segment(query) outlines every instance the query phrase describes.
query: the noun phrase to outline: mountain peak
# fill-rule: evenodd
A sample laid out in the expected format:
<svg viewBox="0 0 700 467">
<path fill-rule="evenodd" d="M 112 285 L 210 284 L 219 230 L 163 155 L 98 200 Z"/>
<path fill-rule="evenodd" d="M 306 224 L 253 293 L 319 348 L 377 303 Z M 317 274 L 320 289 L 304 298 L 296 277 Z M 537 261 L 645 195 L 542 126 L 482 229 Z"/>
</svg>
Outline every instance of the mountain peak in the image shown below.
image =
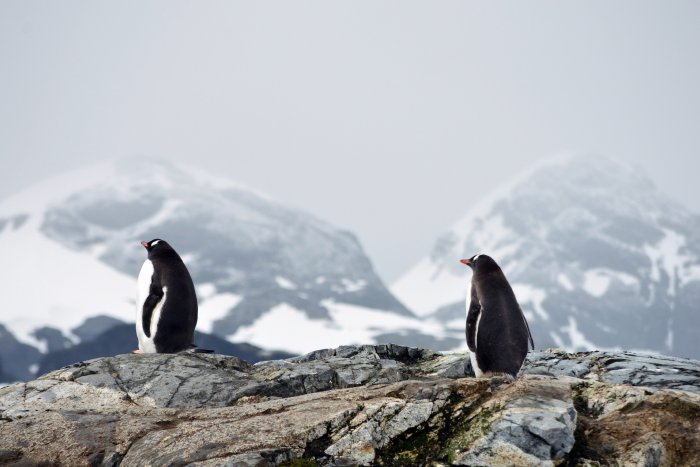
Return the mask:
<svg viewBox="0 0 700 467">
<path fill-rule="evenodd" d="M 461 258 L 484 252 L 495 258 L 504 270 L 531 324 L 538 347 L 559 346 L 574 350 L 588 350 L 592 347 L 645 349 L 685 356 L 699 356 L 687 328 L 699 329 L 692 301 L 700 289 L 700 241 L 696 233 L 700 224 L 698 217 L 656 191 L 652 180 L 637 168 L 603 157 L 572 157 L 539 166 L 482 203 L 437 240 L 430 254 L 393 285 L 392 290 L 403 302 L 425 317 L 438 311 L 458 324 L 458 317 L 463 317 L 471 276 L 457 261 Z M 463 323 L 455 331 L 463 334 Z"/>
<path fill-rule="evenodd" d="M 283 205 L 235 183 L 215 177 L 199 169 L 150 158 L 128 158 L 73 171 L 39 183 L 5 201 L 0 208 L 0 259 L 14 268 L 3 273 L 4 301 L 8 309 L 1 322 L 21 341 L 46 351 L 45 344 L 34 331 L 47 326 L 41 336 L 51 335 L 61 342 L 79 342 L 81 337 L 73 332 L 87 319 L 100 315 L 124 321 L 134 319 L 135 278 L 145 257 L 140 241 L 164 237 L 182 256 L 198 289 L 199 313 L 198 329 L 237 342 L 246 342 L 266 348 L 300 353 L 321 345 L 365 343 L 391 337 L 397 342 L 416 340 L 424 345 L 433 345 L 443 337 L 423 332 L 425 326 L 386 289 L 355 236 L 300 210 Z"/>
</svg>

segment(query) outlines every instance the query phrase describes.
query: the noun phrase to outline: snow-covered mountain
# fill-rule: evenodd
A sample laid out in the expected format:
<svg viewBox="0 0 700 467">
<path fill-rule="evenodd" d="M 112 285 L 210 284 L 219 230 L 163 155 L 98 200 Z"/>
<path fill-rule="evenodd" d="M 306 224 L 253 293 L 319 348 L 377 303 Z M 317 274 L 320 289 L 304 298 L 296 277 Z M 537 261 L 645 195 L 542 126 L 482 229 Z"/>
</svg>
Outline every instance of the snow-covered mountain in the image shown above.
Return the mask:
<svg viewBox="0 0 700 467">
<path fill-rule="evenodd" d="M 530 322 L 537 347 L 561 346 L 570 349 L 639 349 L 700 359 L 700 218 L 657 192 L 651 180 L 640 171 L 603 158 L 568 158 L 539 166 L 476 204 L 459 223 L 439 238 L 430 254 L 387 290 L 353 235 L 250 190 L 190 168 L 147 159 L 130 159 L 70 172 L 34 186 L 0 204 L 0 288 L 4 306 L 0 315 L 0 368 L 5 377 L 29 378 L 42 369 L 79 357 L 84 348 L 94 353 L 108 347 L 100 340 L 134 338 L 121 323 L 134 320 L 135 277 L 146 255 L 139 241 L 164 237 L 181 253 L 196 283 L 200 307 L 199 331 L 225 338 L 250 358 L 263 358 L 275 349 L 298 353 L 345 344 L 391 342 L 444 350 L 464 347 L 464 303 L 472 273 L 458 261 L 477 253 L 491 254 L 503 267 Z"/>
<path fill-rule="evenodd" d="M 700 359 L 700 218 L 658 192 L 652 181 L 641 171 L 601 157 L 568 157 L 543 164 L 481 201 L 457 224 L 437 240 L 431 253 L 391 286 L 396 296 L 420 315 L 441 320 L 454 337 L 464 335 L 465 299 L 472 273 L 458 261 L 481 252 L 492 256 L 503 268 L 530 323 L 537 348 L 556 346 L 574 350 L 613 348 L 645 350 Z"/>
<path fill-rule="evenodd" d="M 129 159 L 70 172 L 39 184 L 1 203 L 0 211 L 0 284 L 4 306 L 0 319 L 15 346 L 29 344 L 45 353 L 81 342 L 80 328 L 89 319 L 132 321 L 134 316 L 135 279 L 146 254 L 139 241 L 166 238 L 183 257 L 196 283 L 200 308 L 198 330 L 238 342 L 245 342 L 268 349 L 279 349 L 297 353 L 344 344 L 410 340 L 414 345 L 431 345 L 441 340 L 441 325 L 420 321 L 389 292 L 374 271 L 356 238 L 306 213 L 285 206 L 255 192 L 196 170 L 150 159 Z M 10 373 L 11 359 L 4 355 L 1 368 Z M 28 371 L 27 360 L 16 364 Z"/>
</svg>

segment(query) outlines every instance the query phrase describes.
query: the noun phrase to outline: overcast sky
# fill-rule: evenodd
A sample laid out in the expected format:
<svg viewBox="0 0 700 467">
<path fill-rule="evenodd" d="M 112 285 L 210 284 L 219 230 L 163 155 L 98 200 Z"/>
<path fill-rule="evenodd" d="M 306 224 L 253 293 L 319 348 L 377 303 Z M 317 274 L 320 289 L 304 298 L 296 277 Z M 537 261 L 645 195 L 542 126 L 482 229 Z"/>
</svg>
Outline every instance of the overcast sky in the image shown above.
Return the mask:
<svg viewBox="0 0 700 467">
<path fill-rule="evenodd" d="M 561 152 L 605 154 L 642 165 L 662 190 L 700 213 L 700 1 L 530 1 L 495 2 L 407 1 L 140 1 L 126 2 L 3 0 L 0 11 L 0 199 L 57 172 L 107 158 L 147 155 L 193 164 L 249 186 L 356 233 L 385 280 L 389 283 L 429 251 L 435 238 L 459 218 L 485 192 L 539 160 Z"/>
</svg>

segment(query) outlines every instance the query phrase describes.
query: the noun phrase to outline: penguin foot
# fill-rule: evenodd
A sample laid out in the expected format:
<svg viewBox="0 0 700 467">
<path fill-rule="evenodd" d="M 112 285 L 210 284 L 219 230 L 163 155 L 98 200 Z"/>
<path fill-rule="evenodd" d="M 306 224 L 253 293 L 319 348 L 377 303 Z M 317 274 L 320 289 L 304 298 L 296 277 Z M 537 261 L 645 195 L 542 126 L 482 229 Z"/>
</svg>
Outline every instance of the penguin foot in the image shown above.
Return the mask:
<svg viewBox="0 0 700 467">
<path fill-rule="evenodd" d="M 144 351 L 140 349 L 137 349 L 132 351 L 133 354 L 144 354 Z"/>
<path fill-rule="evenodd" d="M 183 350 L 183 352 L 196 353 L 215 353 L 215 351 L 210 349 L 204 349 L 199 347 L 195 345 L 192 345 L 188 348 Z"/>
<path fill-rule="evenodd" d="M 491 387 L 497 387 L 503 384 L 511 384 L 515 382 L 515 377 L 510 374 L 501 372 L 487 372 L 483 375 L 491 379 Z"/>
</svg>

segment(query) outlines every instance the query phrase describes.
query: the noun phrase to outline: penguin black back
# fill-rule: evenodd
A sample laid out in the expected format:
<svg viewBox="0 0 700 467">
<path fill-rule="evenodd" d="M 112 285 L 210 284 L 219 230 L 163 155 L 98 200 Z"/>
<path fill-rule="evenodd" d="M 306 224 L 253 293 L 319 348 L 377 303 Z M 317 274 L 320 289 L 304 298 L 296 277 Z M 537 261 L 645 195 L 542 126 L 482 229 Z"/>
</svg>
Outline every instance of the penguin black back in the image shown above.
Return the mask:
<svg viewBox="0 0 700 467">
<path fill-rule="evenodd" d="M 183 261 L 174 249 L 163 239 L 155 239 L 149 242 L 141 242 L 148 252 L 148 258 L 145 262 L 139 275 L 139 300 L 136 326 L 140 349 L 146 352 L 169 353 L 176 352 L 194 347 L 194 331 L 196 326 L 198 310 L 196 294 L 192 279 Z"/>
<path fill-rule="evenodd" d="M 468 305 L 466 329 L 467 342 L 472 358 L 472 365 L 477 376 L 487 372 L 496 373 L 504 373 L 516 377 L 528 351 L 528 342 L 534 349 L 534 345 L 527 322 L 511 287 L 501 269 L 493 259 L 486 255 L 476 255 L 469 259 L 460 261 L 473 269 L 471 301 Z"/>
</svg>

